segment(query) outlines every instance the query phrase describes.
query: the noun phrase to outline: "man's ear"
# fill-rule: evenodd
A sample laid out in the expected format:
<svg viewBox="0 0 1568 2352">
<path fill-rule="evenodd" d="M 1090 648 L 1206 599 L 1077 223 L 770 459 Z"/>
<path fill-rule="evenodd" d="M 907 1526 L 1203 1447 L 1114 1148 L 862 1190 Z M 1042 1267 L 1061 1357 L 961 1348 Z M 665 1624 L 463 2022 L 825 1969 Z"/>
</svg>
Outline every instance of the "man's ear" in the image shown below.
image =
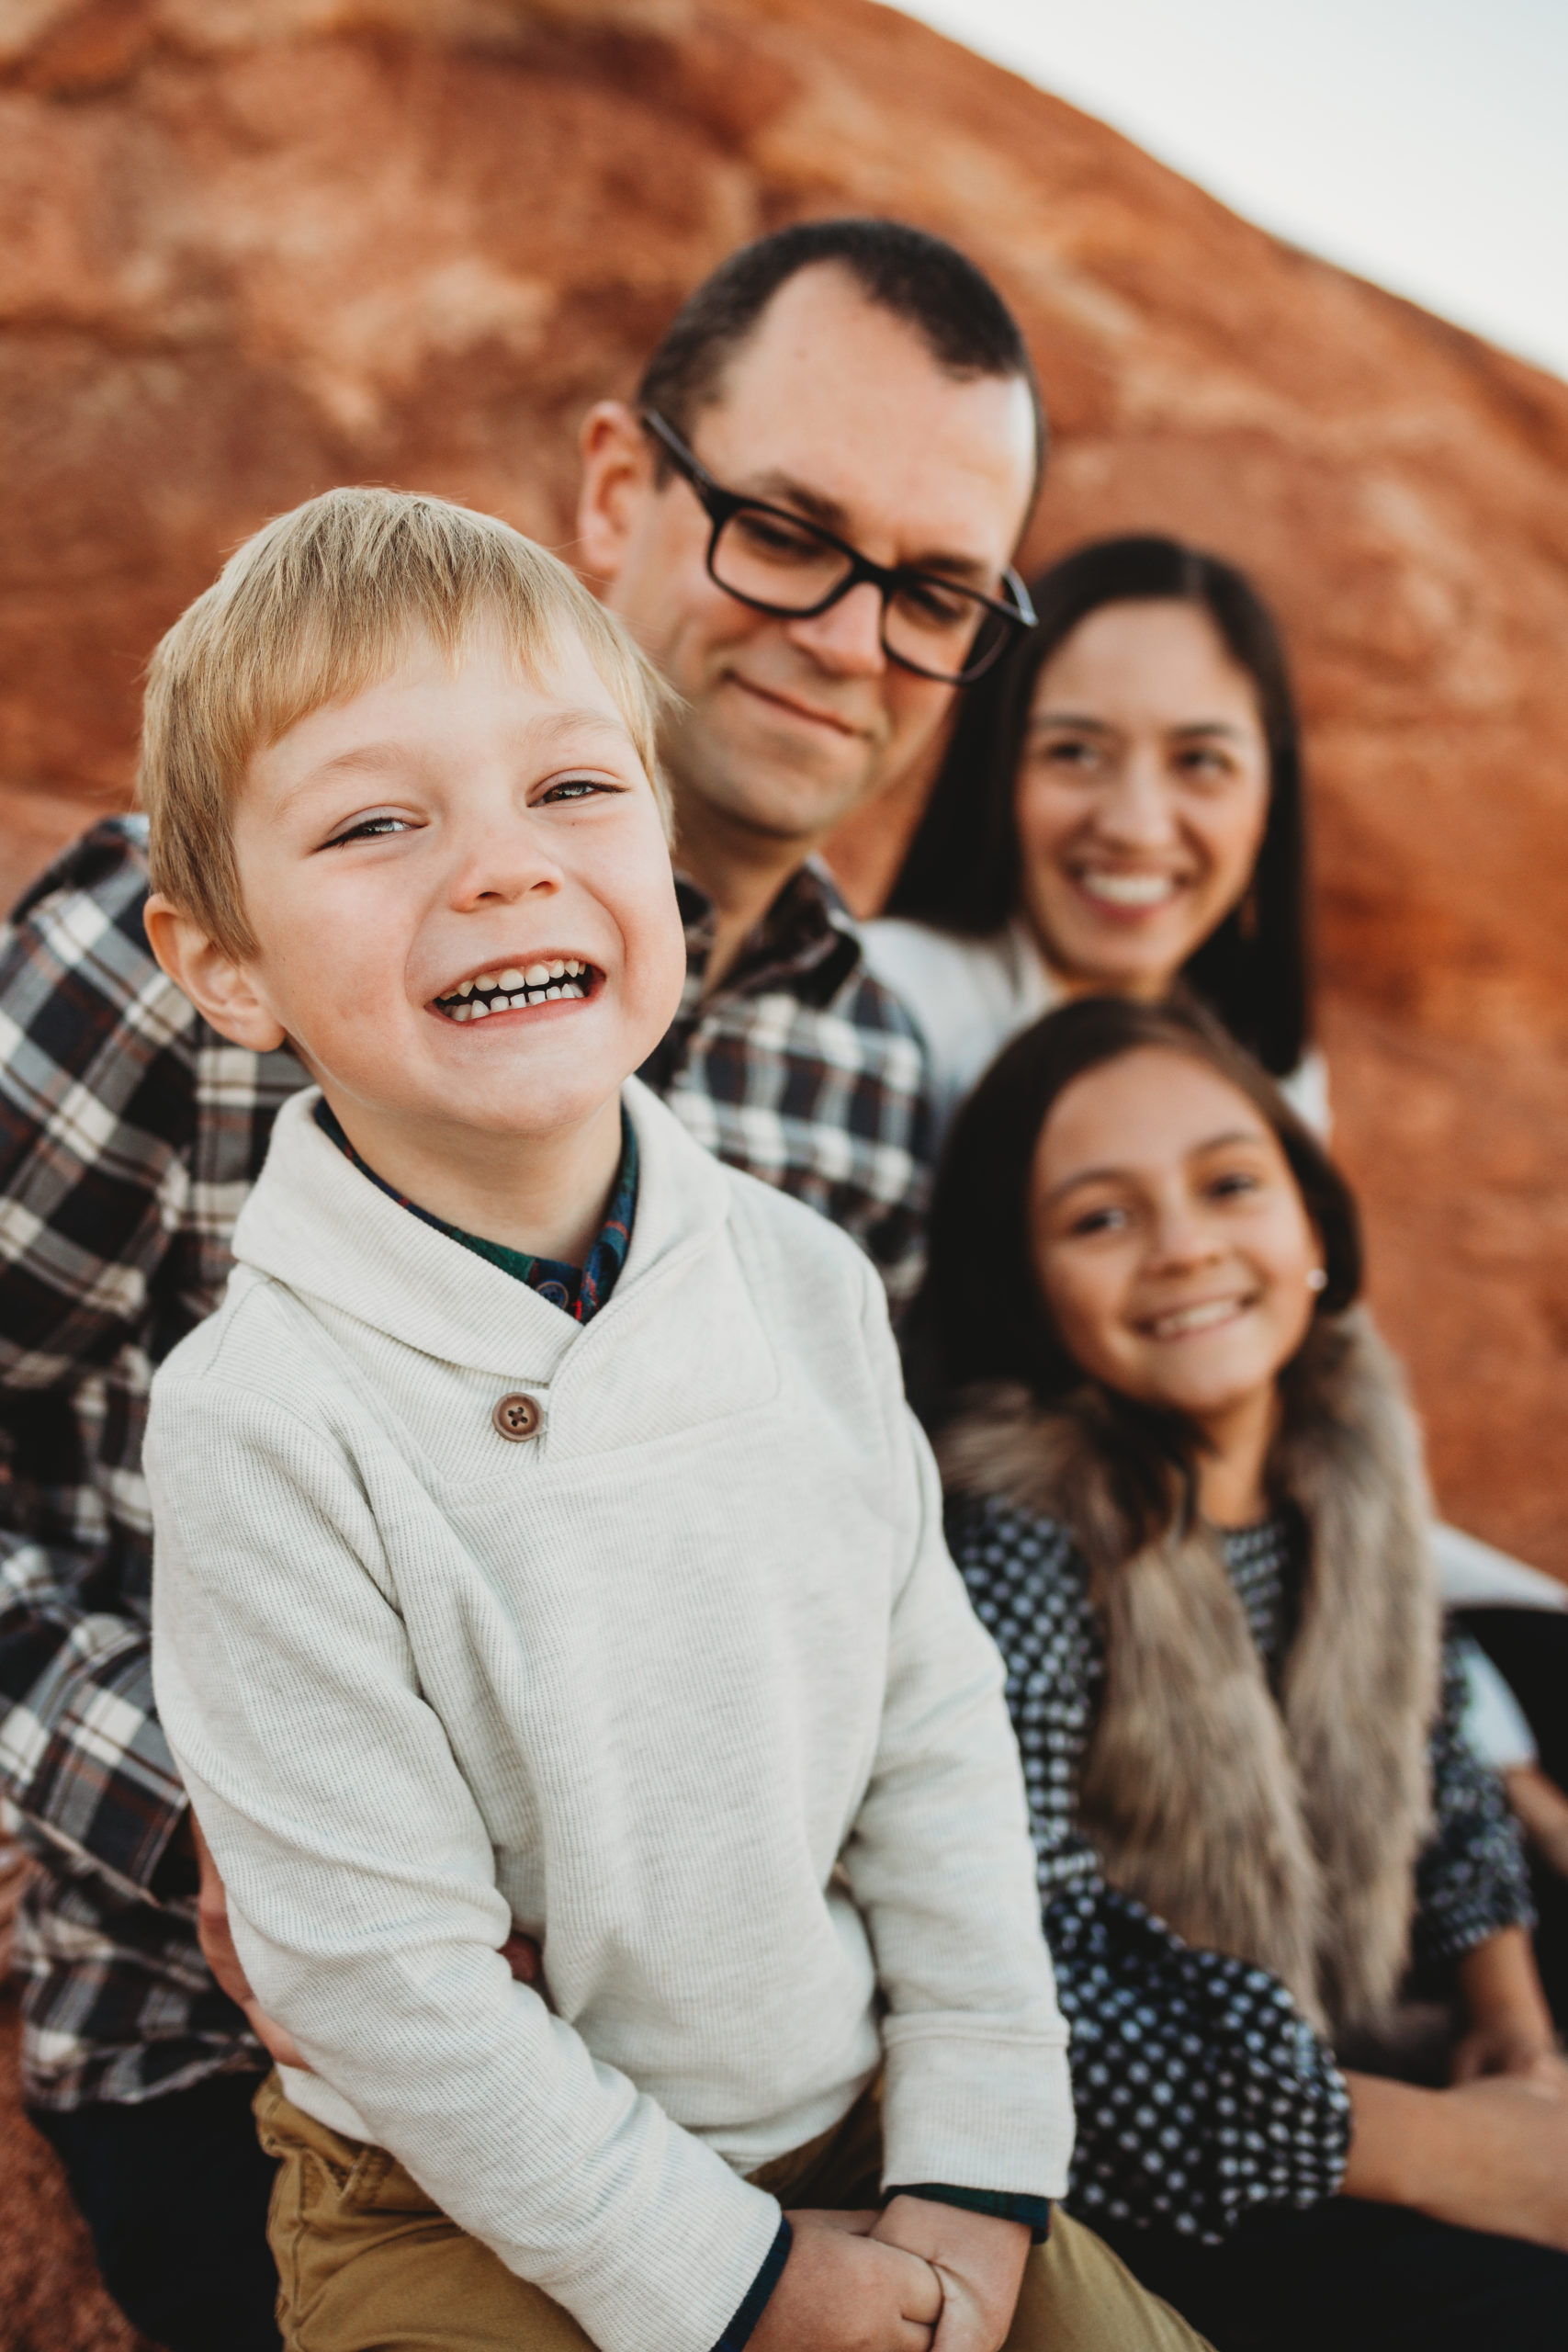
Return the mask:
<svg viewBox="0 0 1568 2352">
<path fill-rule="evenodd" d="M 237 961 L 212 940 L 200 924 L 161 893 L 153 893 L 146 903 L 143 922 L 156 962 L 215 1030 L 234 1044 L 260 1053 L 275 1050 L 284 1043 L 287 1034 L 258 993 L 248 967 Z"/>
<path fill-rule="evenodd" d="M 599 581 L 612 584 L 620 574 L 638 511 L 653 487 L 653 458 L 636 412 L 623 401 L 606 401 L 597 402 L 586 416 L 579 441 L 583 470 L 576 522 L 582 569 Z"/>
</svg>

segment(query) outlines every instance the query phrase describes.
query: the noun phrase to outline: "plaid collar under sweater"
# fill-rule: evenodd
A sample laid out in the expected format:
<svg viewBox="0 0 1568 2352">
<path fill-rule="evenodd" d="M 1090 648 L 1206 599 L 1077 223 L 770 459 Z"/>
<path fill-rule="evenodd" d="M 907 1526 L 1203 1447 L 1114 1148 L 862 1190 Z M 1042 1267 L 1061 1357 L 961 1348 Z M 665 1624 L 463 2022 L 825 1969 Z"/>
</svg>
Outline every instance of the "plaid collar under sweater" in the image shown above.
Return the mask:
<svg viewBox="0 0 1568 2352">
<path fill-rule="evenodd" d="M 523 1252 L 470 1234 L 437 1217 L 387 1183 L 357 1153 L 323 1097 L 316 1102 L 314 1116 L 321 1128 L 368 1181 L 425 1224 L 524 1283 L 580 1323 L 587 1323 L 609 1297 L 626 1257 L 637 1195 L 637 1152 L 635 1132 L 623 1106 L 621 1113 L 622 1155 L 603 1225 L 582 1267 Z"/>
</svg>

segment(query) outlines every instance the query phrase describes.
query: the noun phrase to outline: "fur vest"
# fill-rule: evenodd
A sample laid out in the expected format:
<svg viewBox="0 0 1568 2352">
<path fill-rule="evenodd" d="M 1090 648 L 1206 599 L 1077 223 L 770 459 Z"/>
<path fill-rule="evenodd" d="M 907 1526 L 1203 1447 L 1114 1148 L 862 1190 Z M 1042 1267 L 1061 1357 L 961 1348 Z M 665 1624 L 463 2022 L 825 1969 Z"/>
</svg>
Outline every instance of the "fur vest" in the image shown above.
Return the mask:
<svg viewBox="0 0 1568 2352">
<path fill-rule="evenodd" d="M 1184 1483 L 1174 1467 L 1166 1532 L 1143 1538 L 1130 1497 L 1148 1482 L 1150 1449 L 1094 1389 L 1044 1409 L 1021 1386 L 970 1391 L 940 1447 L 949 1487 L 1002 1501 L 1067 1526 L 1086 1559 L 1107 1662 L 1103 1702 L 1082 1768 L 1078 1826 L 1099 1849 L 1109 1883 L 1140 1900 L 1188 1940 L 1261 1966 L 1281 1981 L 1314 2024 L 1332 2031 L 1375 2025 L 1393 2003 L 1407 1962 L 1416 1860 L 1430 1828 L 1428 1737 L 1438 1702 L 1440 1611 L 1427 1552 L 1428 1507 L 1417 1433 L 1395 1365 L 1366 1318 L 1356 1311 L 1319 1324 L 1284 1381 L 1284 1425 L 1270 1464 L 1273 1493 L 1297 1508 L 1310 1535 L 1297 1630 L 1274 1697 L 1213 1532 L 1179 1505 Z"/>
</svg>

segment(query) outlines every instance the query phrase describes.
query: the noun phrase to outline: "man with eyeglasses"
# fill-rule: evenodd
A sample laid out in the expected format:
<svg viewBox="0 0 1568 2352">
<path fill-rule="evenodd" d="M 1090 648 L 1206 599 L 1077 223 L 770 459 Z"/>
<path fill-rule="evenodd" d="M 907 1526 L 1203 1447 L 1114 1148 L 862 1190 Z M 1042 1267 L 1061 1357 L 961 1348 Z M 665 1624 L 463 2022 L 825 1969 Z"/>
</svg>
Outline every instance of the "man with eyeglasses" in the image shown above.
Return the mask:
<svg viewBox="0 0 1568 2352">
<path fill-rule="evenodd" d="M 848 1229 L 874 1255 L 897 1301 L 916 1272 L 929 1152 L 920 1050 L 906 1014 L 863 964 L 855 929 L 815 854 L 840 822 L 929 751 L 964 684 L 981 673 L 1033 616 L 1010 560 L 1034 498 L 1044 424 L 1026 345 L 1000 297 L 972 264 L 943 242 L 893 221 L 849 220 L 793 226 L 738 252 L 692 296 L 647 366 L 635 403 L 601 402 L 585 425 L 577 557 L 682 698 L 663 741 L 677 808 L 689 950 L 688 989 L 679 1018 L 645 1075 L 718 1156 L 794 1193 Z"/>
<path fill-rule="evenodd" d="M 687 1002 L 649 1075 L 705 1142 L 843 1223 L 897 1284 L 913 1254 L 926 1169 L 921 1055 L 908 1018 L 863 967 L 854 928 L 812 854 L 842 819 L 931 745 L 956 691 L 1028 617 L 1009 561 L 1032 497 L 1042 432 L 1027 353 L 994 289 L 950 247 L 889 223 L 843 222 L 786 231 L 735 256 L 691 300 L 649 364 L 637 408 L 604 403 L 589 419 L 580 555 L 682 696 L 665 747 L 678 797 L 692 956 Z M 19 1926 L 28 2108 L 61 2155 L 112 2293 L 143 2333 L 176 2352 L 276 2352 L 275 2279 L 263 2230 L 270 2178 L 248 2108 L 265 2055 L 197 1949 L 195 1831 L 152 1701 L 148 1634 L 152 1549 L 141 1455 L 151 1369 L 216 1303 L 230 1268 L 229 1239 L 280 1105 L 306 1079 L 289 1054 L 247 1055 L 208 1031 L 157 969 L 144 937 L 145 834 L 137 818 L 99 824 L 28 892 L 0 942 L 0 1782 L 39 1863 Z M 221 1888 L 209 1884 L 209 1950 L 223 1928 Z"/>
</svg>

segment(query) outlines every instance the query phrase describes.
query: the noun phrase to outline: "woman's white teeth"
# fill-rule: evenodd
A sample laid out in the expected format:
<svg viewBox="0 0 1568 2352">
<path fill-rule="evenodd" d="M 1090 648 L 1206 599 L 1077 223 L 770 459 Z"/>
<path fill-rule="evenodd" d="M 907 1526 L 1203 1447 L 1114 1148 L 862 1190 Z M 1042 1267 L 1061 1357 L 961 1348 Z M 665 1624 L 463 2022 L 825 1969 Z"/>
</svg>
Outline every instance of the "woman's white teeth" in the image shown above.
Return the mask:
<svg viewBox="0 0 1568 2352">
<path fill-rule="evenodd" d="M 489 1003 L 477 998 L 468 1006 L 468 1017 L 472 1019 L 489 1015 L 491 1009 Z M 476 985 L 483 985 L 482 982 Z"/>
<path fill-rule="evenodd" d="M 501 973 L 496 985 L 502 989 L 511 991 L 523 989 L 525 985 L 524 974 L 514 967 L 508 967 Z"/>
<path fill-rule="evenodd" d="M 1179 885 L 1172 875 L 1158 873 L 1139 873 L 1090 869 L 1079 874 L 1080 884 L 1089 893 L 1118 906 L 1143 907 L 1156 905 L 1174 894 Z"/>
<path fill-rule="evenodd" d="M 1241 1302 L 1235 1298 L 1223 1298 L 1201 1303 L 1154 1319 L 1149 1327 L 1154 1336 L 1161 1338 L 1180 1336 L 1192 1331 L 1205 1329 L 1228 1318 L 1238 1310 Z"/>
</svg>

